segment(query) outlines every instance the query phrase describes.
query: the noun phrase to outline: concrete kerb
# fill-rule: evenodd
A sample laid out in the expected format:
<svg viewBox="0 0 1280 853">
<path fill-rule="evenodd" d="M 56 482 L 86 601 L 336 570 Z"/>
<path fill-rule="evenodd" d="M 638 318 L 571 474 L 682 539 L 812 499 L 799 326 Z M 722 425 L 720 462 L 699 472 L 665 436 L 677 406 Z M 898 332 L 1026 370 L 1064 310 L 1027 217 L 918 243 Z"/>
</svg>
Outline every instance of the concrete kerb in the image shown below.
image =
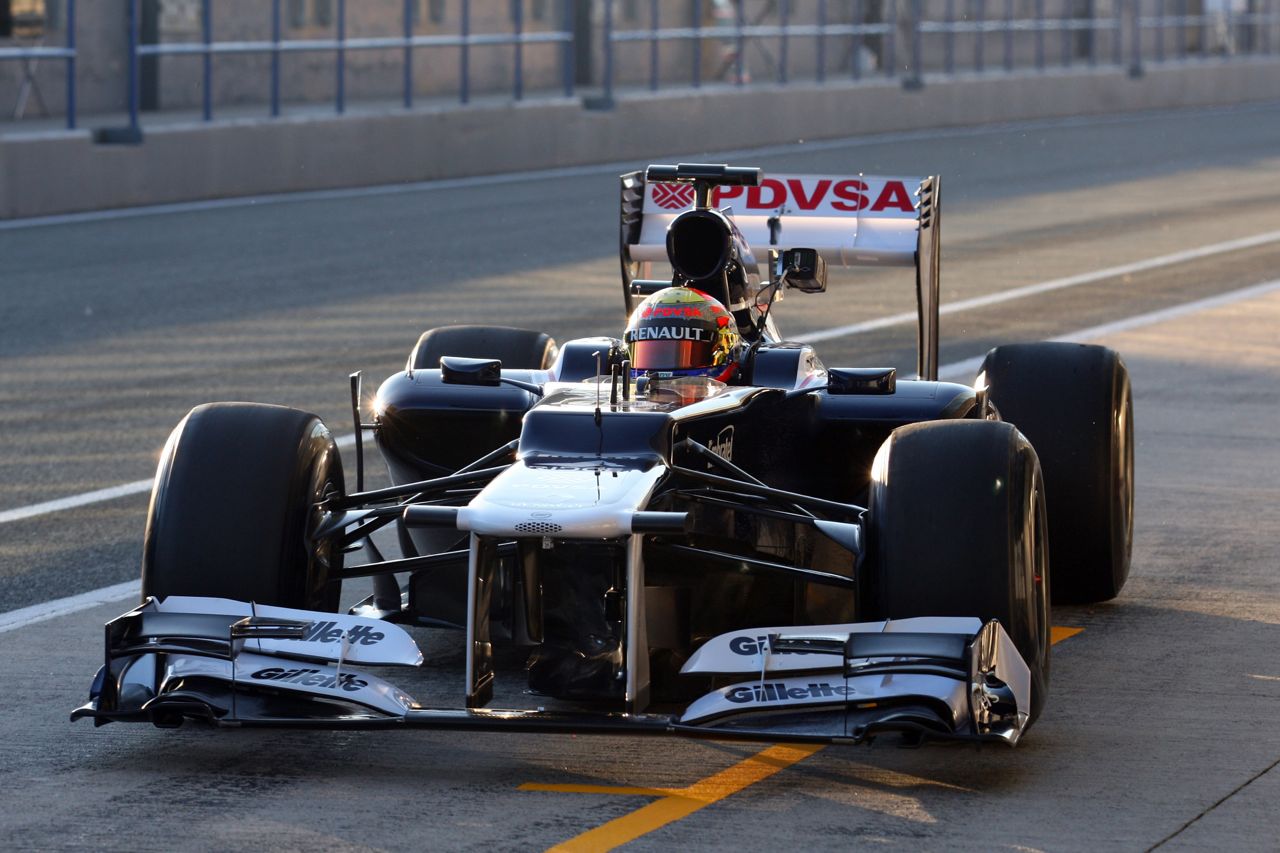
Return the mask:
<svg viewBox="0 0 1280 853">
<path fill-rule="evenodd" d="M 16 218 L 203 199 L 363 186 L 573 166 L 629 159 L 644 160 L 678 152 L 776 145 L 791 141 L 1105 113 L 1217 105 L 1273 99 L 1280 88 L 1280 59 L 1210 62 L 1151 68 L 1135 80 L 1122 70 L 1075 70 L 942 80 L 927 79 L 922 91 L 905 92 L 898 82 L 664 92 L 620 97 L 612 111 L 584 110 L 576 99 L 393 112 L 360 116 L 304 116 L 162 126 L 147 130 L 142 145 L 94 145 L 90 130 L 0 137 L 0 218 Z"/>
</svg>

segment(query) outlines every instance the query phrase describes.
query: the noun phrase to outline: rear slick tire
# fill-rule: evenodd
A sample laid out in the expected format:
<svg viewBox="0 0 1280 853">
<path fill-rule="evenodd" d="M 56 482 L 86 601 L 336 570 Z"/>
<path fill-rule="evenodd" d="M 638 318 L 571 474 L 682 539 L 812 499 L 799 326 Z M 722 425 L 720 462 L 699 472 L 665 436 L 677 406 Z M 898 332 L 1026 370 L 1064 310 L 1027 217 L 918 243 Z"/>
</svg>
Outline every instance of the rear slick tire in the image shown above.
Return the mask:
<svg viewBox="0 0 1280 853">
<path fill-rule="evenodd" d="M 1070 343 L 1046 342 L 995 347 L 987 354 L 982 369 L 990 398 L 1002 420 L 1014 424 L 1034 446 L 1041 461 L 1049 509 L 1049 548 L 1055 576 L 1050 594 L 1055 604 L 1096 603 L 1117 597 L 1126 582 L 1131 562 L 1134 508 L 1134 420 L 1131 388 L 1127 369 L 1118 354 L 1106 347 Z"/>
<path fill-rule="evenodd" d="M 338 609 L 342 552 L 328 540 L 313 542 L 310 535 L 319 519 L 318 501 L 343 493 L 342 465 L 333 438 L 317 416 L 285 407 L 246 403 L 216 403 L 195 407 L 174 429 L 163 451 L 152 493 L 144 541 L 142 568 L 142 597 L 178 595 L 215 597 L 334 613 Z"/>
<path fill-rule="evenodd" d="M 1036 454 L 1027 440 L 1011 425 L 992 421 L 944 421 L 910 425 L 894 431 L 881 448 L 874 462 L 869 504 L 871 560 L 865 591 L 869 615 L 891 619 L 930 616 L 958 616 L 1000 621 L 1031 671 L 1030 724 L 1038 718 L 1047 696 L 1050 670 L 1049 576 L 1043 484 Z"/>
</svg>

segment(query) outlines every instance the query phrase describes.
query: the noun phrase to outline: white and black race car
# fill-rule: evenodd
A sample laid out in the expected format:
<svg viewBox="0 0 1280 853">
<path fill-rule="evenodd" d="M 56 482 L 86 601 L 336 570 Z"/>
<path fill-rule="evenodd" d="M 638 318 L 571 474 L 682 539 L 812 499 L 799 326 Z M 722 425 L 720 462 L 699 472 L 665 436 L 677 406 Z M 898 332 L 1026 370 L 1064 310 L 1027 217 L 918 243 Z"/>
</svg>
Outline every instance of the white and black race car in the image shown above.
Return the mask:
<svg viewBox="0 0 1280 853">
<path fill-rule="evenodd" d="M 558 346 L 544 333 L 504 327 L 446 326 L 422 334 L 404 369 L 382 383 L 370 417 L 361 411 L 358 374 L 351 378 L 355 429 L 376 439 L 394 485 L 366 492 L 360 441 L 351 491 L 331 432 L 312 414 L 263 404 L 215 403 L 193 409 L 173 431 L 160 461 L 149 511 L 142 565 L 143 604 L 106 625 L 106 660 L 78 717 L 173 726 L 187 719 L 238 725 L 404 726 L 642 733 L 858 741 L 883 733 L 1015 743 L 1043 709 L 1049 681 L 1049 599 L 1095 602 L 1116 596 L 1128 575 L 1133 509 L 1133 414 L 1127 371 L 1116 352 L 1059 342 L 993 348 L 973 386 L 938 381 L 939 180 L 854 176 L 771 176 L 749 168 L 684 163 L 621 176 L 621 249 L 625 306 L 675 282 L 709 292 L 731 311 L 745 341 L 739 371 L 726 386 L 694 402 L 672 401 L 633 386 L 621 340 L 587 337 Z M 827 368 L 811 346 L 782 339 L 772 309 L 784 292 L 823 293 L 828 265 L 914 266 L 919 309 L 917 378 L 900 378 L 894 368 Z M 422 664 L 413 626 L 465 631 L 464 707 L 432 708 L 368 669 Z M 372 577 L 373 593 L 346 613 L 337 613 L 342 582 Z M 404 556 L 385 560 L 371 535 L 394 524 Z M 495 684 L 517 682 L 528 702 L 495 702 Z M 769 200 L 781 192 L 793 199 L 784 224 Z"/>
</svg>

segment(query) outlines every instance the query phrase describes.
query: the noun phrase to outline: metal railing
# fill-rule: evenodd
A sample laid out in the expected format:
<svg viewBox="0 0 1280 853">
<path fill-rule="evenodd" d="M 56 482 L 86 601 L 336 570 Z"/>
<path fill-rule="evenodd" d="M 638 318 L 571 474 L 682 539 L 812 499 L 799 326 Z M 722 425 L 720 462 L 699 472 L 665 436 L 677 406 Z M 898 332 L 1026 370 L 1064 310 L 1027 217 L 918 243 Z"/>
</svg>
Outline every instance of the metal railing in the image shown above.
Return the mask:
<svg viewBox="0 0 1280 853">
<path fill-rule="evenodd" d="M 182 71 L 189 92 L 200 81 L 199 113 L 206 122 L 226 100 L 215 97 L 215 57 L 266 56 L 260 68 L 221 71 L 273 118 L 282 115 L 282 58 L 302 54 L 333 58 L 307 74 L 333 74 L 333 112 L 347 111 L 350 54 L 390 50 L 399 62 L 380 65 L 376 85 L 407 110 L 426 94 L 465 105 L 481 93 L 507 92 L 516 102 L 530 96 L 573 97 L 577 88 L 590 87 L 586 105 L 607 107 L 626 93 L 692 88 L 899 80 L 909 89 L 960 75 L 1015 73 L 1081 66 L 1125 68 L 1136 77 L 1149 65 L 1276 55 L 1280 50 L 1280 0 L 736 0 L 628 0 L 605 0 L 591 5 L 598 17 L 583 24 L 583 8 L 574 0 L 513 0 L 500 6 L 507 17 L 494 26 L 493 5 L 449 0 L 450 31 L 416 35 L 418 0 L 405 0 L 384 23 L 398 35 L 348 37 L 348 0 L 334 0 L 331 38 L 284 38 L 281 0 L 251 5 L 263 15 L 258 25 L 236 17 L 238 32 L 262 32 L 267 38 L 216 41 L 213 12 L 217 0 L 199 0 L 191 42 L 141 43 L 141 0 L 128 0 L 125 65 L 129 128 L 137 139 L 143 98 L 144 60 L 163 57 L 199 59 L 199 72 Z M 20 45 L 0 47 L 0 61 L 23 62 L 15 118 L 36 87 L 35 63 L 48 58 L 65 64 L 66 127 L 78 126 L 76 0 L 65 0 L 64 46 Z M 472 53 L 480 48 L 511 52 L 501 63 L 479 64 Z M 490 31 L 509 24 L 505 32 L 474 32 L 472 10 L 485 10 Z M 432 52 L 429 75 L 415 74 L 423 50 Z M 531 21 L 532 9 L 559 19 L 548 24 Z M 524 51 L 533 45 L 553 50 L 527 59 Z"/>
<path fill-rule="evenodd" d="M 42 59 L 61 59 L 65 65 L 66 91 L 65 120 L 67 129 L 75 129 L 77 118 L 76 95 L 76 67 L 77 57 L 76 34 L 76 0 L 66 0 L 65 42 L 63 47 L 34 46 L 18 47 L 0 47 L 0 61 L 18 61 L 23 63 L 22 80 L 19 85 L 17 102 L 14 109 L 14 118 L 20 118 L 27 98 L 36 85 L 34 63 Z"/>
<path fill-rule="evenodd" d="M 168 44 L 140 44 L 140 0 L 129 0 L 128 20 L 129 56 L 128 107 L 130 126 L 136 131 L 139 126 L 141 58 L 155 56 L 199 56 L 202 60 L 202 116 L 205 121 L 212 121 L 213 57 L 221 55 L 270 55 L 269 111 L 272 118 L 281 115 L 280 61 L 283 54 L 330 53 L 334 56 L 335 80 L 334 112 L 340 114 L 346 111 L 346 61 L 348 52 L 393 49 L 402 51 L 401 103 L 408 110 L 414 103 L 414 51 L 420 49 L 451 47 L 459 49 L 459 103 L 466 104 L 471 99 L 470 50 L 478 46 L 510 46 L 513 51 L 512 95 L 518 101 L 524 98 L 524 46 L 538 44 L 561 44 L 561 78 L 565 97 L 573 96 L 574 37 L 569 30 L 526 31 L 522 2 L 511 3 L 513 31 L 509 33 L 471 33 L 471 0 L 461 0 L 458 35 L 414 35 L 415 0 L 404 0 L 401 12 L 401 36 L 347 38 L 347 0 L 336 0 L 335 39 L 282 39 L 281 0 L 271 0 L 269 8 L 271 40 L 218 42 L 213 39 L 212 14 L 213 0 L 200 0 L 201 37 L 199 42 Z M 572 0 L 560 0 L 563 22 L 571 20 Z"/>
</svg>

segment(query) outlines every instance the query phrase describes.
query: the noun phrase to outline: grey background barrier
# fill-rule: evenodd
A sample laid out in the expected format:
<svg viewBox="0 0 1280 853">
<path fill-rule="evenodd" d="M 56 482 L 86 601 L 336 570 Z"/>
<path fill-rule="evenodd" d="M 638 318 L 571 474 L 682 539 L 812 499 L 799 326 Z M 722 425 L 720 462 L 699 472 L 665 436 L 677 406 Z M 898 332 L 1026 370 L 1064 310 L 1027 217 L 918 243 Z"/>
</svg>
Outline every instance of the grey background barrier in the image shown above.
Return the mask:
<svg viewBox="0 0 1280 853">
<path fill-rule="evenodd" d="M 1113 112 L 1166 109 L 1275 99 L 1280 90 L 1280 59 L 1259 59 L 1152 66 L 1136 78 L 1117 68 L 957 78 L 908 92 L 898 82 L 797 84 L 699 92 L 686 90 L 627 96 L 608 111 L 587 110 L 576 100 L 564 99 L 340 116 L 322 115 L 168 125 L 149 128 L 140 145 L 100 145 L 89 131 L 51 131 L 0 136 L 0 218 L 14 218 L 190 200 L 384 184 L 608 162 L 645 162 L 673 155 L 874 133 Z"/>
</svg>

